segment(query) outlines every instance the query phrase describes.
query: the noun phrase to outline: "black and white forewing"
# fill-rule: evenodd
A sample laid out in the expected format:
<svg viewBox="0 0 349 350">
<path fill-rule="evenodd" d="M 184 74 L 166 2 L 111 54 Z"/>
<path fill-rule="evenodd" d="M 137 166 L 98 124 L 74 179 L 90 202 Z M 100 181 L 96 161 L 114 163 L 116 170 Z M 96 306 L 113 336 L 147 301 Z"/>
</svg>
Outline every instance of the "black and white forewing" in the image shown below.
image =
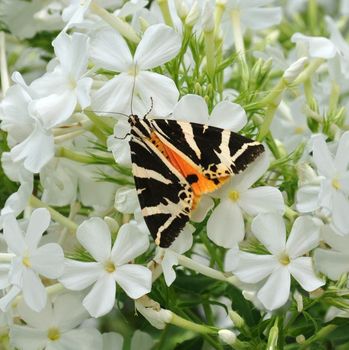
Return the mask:
<svg viewBox="0 0 349 350">
<path fill-rule="evenodd" d="M 205 176 L 212 179 L 240 173 L 255 159 L 264 151 L 263 145 L 256 141 L 250 139 L 226 129 L 222 129 L 212 126 L 182 121 L 159 119 L 151 120 L 152 127 L 161 141 L 173 150 L 180 153 L 182 157 Z"/>
<path fill-rule="evenodd" d="M 147 139 L 133 137 L 130 142 L 133 174 L 140 204 L 145 221 L 156 243 L 161 247 L 169 247 L 188 221 L 193 201 L 193 193 L 189 184 L 181 174 L 177 171 L 160 151 Z"/>
</svg>

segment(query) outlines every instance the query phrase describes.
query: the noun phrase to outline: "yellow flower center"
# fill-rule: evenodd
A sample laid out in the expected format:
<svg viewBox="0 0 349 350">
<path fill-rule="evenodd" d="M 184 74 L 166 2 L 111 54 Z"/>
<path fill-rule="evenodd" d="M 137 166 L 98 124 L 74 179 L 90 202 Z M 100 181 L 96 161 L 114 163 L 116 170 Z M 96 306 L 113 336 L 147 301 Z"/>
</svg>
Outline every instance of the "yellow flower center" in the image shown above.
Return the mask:
<svg viewBox="0 0 349 350">
<path fill-rule="evenodd" d="M 279 261 L 281 264 L 286 266 L 287 265 L 290 263 L 290 258 L 287 253 L 284 252 L 280 254 L 279 257 Z"/>
<path fill-rule="evenodd" d="M 24 256 L 22 260 L 23 265 L 29 268 L 31 267 L 31 264 L 29 256 Z"/>
<path fill-rule="evenodd" d="M 336 178 L 332 180 L 332 186 L 337 190 L 339 190 L 341 187 L 341 185 L 338 179 L 336 179 Z"/>
<path fill-rule="evenodd" d="M 48 331 L 48 335 L 47 333 L 48 338 L 52 341 L 56 341 L 61 338 L 59 337 L 61 336 L 60 332 L 58 328 L 50 328 Z"/>
<path fill-rule="evenodd" d="M 113 262 L 109 260 L 109 261 L 106 262 L 104 266 L 105 270 L 109 273 L 113 273 L 116 269 L 116 268 Z"/>
<path fill-rule="evenodd" d="M 128 72 L 128 74 L 132 76 L 134 76 L 138 75 L 139 71 L 139 66 L 138 68 L 137 64 L 133 64 L 129 67 Z"/>
<path fill-rule="evenodd" d="M 239 200 L 240 196 L 239 192 L 235 190 L 231 190 L 233 191 L 230 191 L 229 196 L 230 199 L 235 202 Z"/>
<path fill-rule="evenodd" d="M 297 127 L 295 127 L 294 132 L 297 134 L 303 134 L 304 132 L 304 128 L 299 126 Z"/>
</svg>

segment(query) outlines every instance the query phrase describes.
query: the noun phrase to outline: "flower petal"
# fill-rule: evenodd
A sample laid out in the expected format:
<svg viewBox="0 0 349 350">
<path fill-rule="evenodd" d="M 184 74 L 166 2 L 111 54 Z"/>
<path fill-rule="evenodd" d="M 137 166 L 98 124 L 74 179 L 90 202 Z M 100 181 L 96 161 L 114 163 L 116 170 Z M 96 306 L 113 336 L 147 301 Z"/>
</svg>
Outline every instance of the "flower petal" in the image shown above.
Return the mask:
<svg viewBox="0 0 349 350">
<path fill-rule="evenodd" d="M 112 112 L 129 113 L 131 105 L 131 94 L 134 83 L 134 77 L 125 73 L 121 73 L 104 84 L 103 87 L 98 90 L 92 94 L 92 101 L 91 106 L 92 110 L 99 112 Z"/>
<path fill-rule="evenodd" d="M 84 109 L 90 105 L 91 103 L 90 92 L 92 85 L 93 81 L 92 78 L 87 77 L 82 79 L 81 79 L 77 82 L 77 86 L 75 90 L 76 96 L 81 108 Z"/>
<path fill-rule="evenodd" d="M 67 289 L 76 290 L 82 290 L 94 283 L 104 271 L 103 265 L 99 263 L 89 262 L 83 262 L 67 259 L 65 263 L 65 269 L 63 275 L 58 279 Z"/>
<path fill-rule="evenodd" d="M 30 269 L 26 269 L 23 274 L 23 282 L 22 289 L 23 297 L 27 305 L 35 311 L 40 312 L 45 306 L 47 301 L 47 297 L 46 290 L 39 277 L 34 271 Z"/>
<path fill-rule="evenodd" d="M 130 298 L 136 299 L 150 292 L 151 288 L 152 280 L 152 275 L 151 271 L 147 268 L 143 266 L 131 264 L 120 266 L 115 270 L 114 276 L 116 281 L 126 293 Z"/>
<path fill-rule="evenodd" d="M 289 296 L 290 290 L 290 286 L 291 280 L 289 270 L 285 267 L 281 266 L 272 273 L 264 285 L 257 294 L 257 297 L 268 310 L 273 310 L 278 308 L 284 305 L 287 301 Z"/>
<path fill-rule="evenodd" d="M 54 93 L 36 100 L 32 101 L 29 107 L 29 111 L 40 121 L 44 128 L 49 129 L 56 126 L 61 123 L 65 122 L 70 118 L 73 113 L 77 103 L 77 97 L 73 90 L 67 88 L 61 93 Z"/>
<path fill-rule="evenodd" d="M 277 255 L 285 249 L 286 239 L 286 235 L 285 224 L 281 215 L 274 213 L 267 213 L 263 214 L 259 214 L 253 221 L 251 227 L 253 233 L 256 237 L 272 254 Z"/>
<path fill-rule="evenodd" d="M 313 158 L 318 170 L 319 174 L 323 175 L 329 178 L 331 178 L 334 173 L 335 169 L 335 165 L 331 154 L 326 143 L 323 135 L 316 135 L 313 139 Z"/>
<path fill-rule="evenodd" d="M 176 56 L 181 47 L 181 39 L 178 33 L 177 33 L 170 27 L 163 24 L 157 24 L 149 27 L 145 32 L 140 42 L 137 47 L 134 58 L 134 62 L 139 66 L 141 70 L 145 70 L 159 66 L 167 62 Z"/>
<path fill-rule="evenodd" d="M 53 345 L 52 350 L 76 350 L 76 349 L 91 350 L 102 349 L 102 337 L 100 333 L 97 329 L 89 327 L 90 328 L 83 328 L 70 330 L 70 331 L 63 334 L 59 340 L 55 343 L 50 343 Z M 46 350 L 51 350 L 51 349 L 47 348 Z"/>
<path fill-rule="evenodd" d="M 25 240 L 29 249 L 35 249 L 38 245 L 41 238 L 43 234 L 49 226 L 51 220 L 51 216 L 49 212 L 46 208 L 39 208 L 35 209 L 31 215 L 29 223 L 27 229 Z"/>
<path fill-rule="evenodd" d="M 98 217 L 94 217 L 85 221 L 78 227 L 76 235 L 77 235 L 77 238 L 84 248 L 92 255 L 95 260 L 99 262 L 103 262 L 110 257 L 111 247 L 111 238 L 109 228 L 103 219 Z"/>
<path fill-rule="evenodd" d="M 0 299 L 0 310 L 4 312 L 6 312 L 9 306 L 20 292 L 21 292 L 21 290 L 20 288 L 16 286 L 12 286 L 8 292 L 2 297 Z"/>
<path fill-rule="evenodd" d="M 334 162 L 336 166 L 336 169 L 340 172 L 344 172 L 348 170 L 349 158 L 349 151 L 348 153 L 349 145 L 349 131 L 346 131 L 341 137 L 339 141 L 337 150 Z"/>
<path fill-rule="evenodd" d="M 142 99 L 142 100 L 145 105 L 149 105 L 152 98 L 154 106 L 152 114 L 157 115 L 164 116 L 172 112 L 175 105 L 179 97 L 179 93 L 174 81 L 167 77 L 158 73 L 142 71 L 137 75 L 136 80 L 136 90 Z"/>
<path fill-rule="evenodd" d="M 43 309 L 38 313 L 33 310 L 25 303 L 23 298 L 18 305 L 17 310 L 20 317 L 28 326 L 39 329 L 44 330 L 48 329 L 52 323 L 52 318 L 53 314 L 52 305 L 51 301 L 48 301 Z"/>
<path fill-rule="evenodd" d="M 239 206 L 246 212 L 250 215 L 254 216 L 260 213 L 275 212 L 283 215 L 285 208 L 283 197 L 281 193 L 277 188 L 269 186 L 261 186 L 263 187 L 252 188 L 240 194 L 239 202 Z"/>
<path fill-rule="evenodd" d="M 213 199 L 209 196 L 207 195 L 203 195 L 200 200 L 199 205 L 192 211 L 190 219 L 194 222 L 201 222 L 205 219 L 208 214 L 209 211 L 214 208 L 214 203 Z"/>
<path fill-rule="evenodd" d="M 62 31 L 52 43 L 55 51 L 56 56 L 59 60 L 65 72 L 75 78 L 79 78 L 86 70 L 88 61 L 88 52 L 89 38 L 87 35 L 80 33 L 73 33 L 71 36 Z"/>
<path fill-rule="evenodd" d="M 39 273 L 39 274 L 48 278 L 55 279 L 62 275 L 64 267 L 64 254 L 61 246 L 55 243 L 49 243 L 40 247 L 33 252 L 30 257 L 30 262 L 33 270 Z"/>
<path fill-rule="evenodd" d="M 234 271 L 234 273 L 242 282 L 251 283 L 256 283 L 262 280 L 271 274 L 279 265 L 278 261 L 274 256 L 270 255 L 260 255 L 243 252 L 240 251 L 238 265 Z"/>
<path fill-rule="evenodd" d="M 332 205 L 333 205 L 332 212 L 332 216 L 333 224 L 339 231 L 344 233 L 345 234 L 349 233 L 349 199 L 345 196 L 343 192 L 337 190 L 333 192 Z"/>
<path fill-rule="evenodd" d="M 309 216 L 303 216 L 297 218 L 294 223 L 286 244 L 286 250 L 291 258 L 295 258 L 301 256 L 315 248 L 319 244 L 320 234 L 320 227 L 318 223 L 313 219 Z"/>
<path fill-rule="evenodd" d="M 337 232 L 333 230 L 333 228 L 329 225 L 324 225 L 321 231 L 321 237 L 326 243 L 339 252 L 345 253 L 349 252 L 349 235 L 340 236 Z"/>
<path fill-rule="evenodd" d="M 208 220 L 207 225 L 207 234 L 210 240 L 216 244 L 220 246 L 225 248 L 229 248 L 233 247 L 244 238 L 245 233 L 244 226 L 244 220 L 239 206 L 228 199 L 225 199 L 220 202 L 214 210 Z"/>
<path fill-rule="evenodd" d="M 307 185 L 298 189 L 297 194 L 296 192 L 297 204 L 297 210 L 303 213 L 311 212 L 319 208 L 319 202 L 320 186 L 318 185 Z"/>
<path fill-rule="evenodd" d="M 3 225 L 4 239 L 5 239 L 8 246 L 9 250 L 17 255 L 22 255 L 22 253 L 26 250 L 26 246 L 24 238 L 22 232 L 16 219 L 13 214 L 7 214 L 3 219 Z"/>
<path fill-rule="evenodd" d="M 320 287 L 326 283 L 316 276 L 313 268 L 312 259 L 309 257 L 300 257 L 292 261 L 288 266 L 288 269 L 291 274 L 297 281 L 301 285 L 303 289 L 310 292 Z"/>
<path fill-rule="evenodd" d="M 119 231 L 113 247 L 112 249 L 111 256 L 114 262 L 119 266 L 127 263 L 131 261 L 135 258 L 142 254 L 148 249 L 149 245 L 149 240 L 148 235 L 139 230 L 136 224 L 132 223 L 129 223 L 122 225 Z"/>
<path fill-rule="evenodd" d="M 247 8 L 242 11 L 241 21 L 244 27 L 250 28 L 255 30 L 259 30 L 264 29 L 276 24 L 280 23 L 282 19 L 282 12 L 281 7 L 277 7 L 261 8 L 251 7 L 253 8 Z"/>
<path fill-rule="evenodd" d="M 54 139 L 52 135 L 43 129 L 36 122 L 35 128 L 31 134 L 22 142 L 11 149 L 11 155 L 12 159 L 16 162 L 24 160 L 24 167 L 28 170 L 33 173 L 38 173 L 46 163 L 47 164 L 54 156 Z"/>
<path fill-rule="evenodd" d="M 189 250 L 192 246 L 193 242 L 193 233 L 195 229 L 191 224 L 187 224 L 174 241 L 171 245 L 170 249 L 173 251 L 179 253 L 177 254 L 182 254 Z"/>
<path fill-rule="evenodd" d="M 336 48 L 332 42 L 328 39 L 323 37 L 316 37 L 306 36 L 300 33 L 296 33 L 292 35 L 291 40 L 294 43 L 298 43 L 302 44 L 307 47 L 310 57 L 327 59 L 332 58 L 336 55 Z"/>
<path fill-rule="evenodd" d="M 247 118 L 245 110 L 238 104 L 227 101 L 222 101 L 215 106 L 213 110 L 209 119 L 209 125 L 215 126 L 223 129 L 227 129 L 236 132 L 240 131 L 245 125 L 247 122 Z"/>
<path fill-rule="evenodd" d="M 26 326 L 12 325 L 10 328 L 10 337 L 12 346 L 21 350 L 33 350 L 44 349 L 48 342 L 47 334 L 47 330 L 34 329 Z"/>
<path fill-rule="evenodd" d="M 126 42 L 123 38 L 118 32 L 113 29 L 108 29 L 99 32 L 95 35 L 91 43 L 90 55 L 93 61 L 99 66 L 112 71 L 121 72 L 126 72 L 130 67 L 133 61 L 133 59 L 128 46 Z"/>
<path fill-rule="evenodd" d="M 191 94 L 187 94 L 182 97 L 176 104 L 173 111 L 173 116 L 176 120 L 192 122 L 203 124 L 207 124 L 209 119 L 208 108 L 206 103 L 202 96 Z"/>
<path fill-rule="evenodd" d="M 133 187 L 129 187 L 125 186 L 120 188 L 116 191 L 115 198 L 114 206 L 119 212 L 127 214 L 133 214 L 135 210 L 139 207 L 139 203 L 136 189 Z"/>
<path fill-rule="evenodd" d="M 176 277 L 176 274 L 173 268 L 173 266 L 178 265 L 178 254 L 175 252 L 168 249 L 166 251 L 162 261 L 161 264 L 162 269 L 165 280 L 167 286 L 170 286 L 174 281 Z"/>
<path fill-rule="evenodd" d="M 314 255 L 314 259 L 316 268 L 321 272 L 328 276 L 331 280 L 338 280 L 342 274 L 349 272 L 349 253 L 341 252 L 331 250 L 319 249 L 321 248 L 315 250 Z"/>
<path fill-rule="evenodd" d="M 96 318 L 104 315 L 111 311 L 115 303 L 115 298 L 116 286 L 112 274 L 105 273 L 99 278 L 83 301 L 83 305 L 87 310 L 91 316 Z"/>
<path fill-rule="evenodd" d="M 86 319 L 88 315 L 86 309 L 82 305 L 82 300 L 80 294 L 74 293 L 59 294 L 54 300 L 53 305 L 54 303 L 53 313 L 52 317 L 51 322 L 57 326 L 63 331 L 70 330 L 78 326 Z"/>
<path fill-rule="evenodd" d="M 152 337 L 147 333 L 136 330 L 133 335 L 131 342 L 131 350 L 135 350 L 139 349 L 146 350 L 151 350 L 154 345 L 154 341 Z"/>
</svg>

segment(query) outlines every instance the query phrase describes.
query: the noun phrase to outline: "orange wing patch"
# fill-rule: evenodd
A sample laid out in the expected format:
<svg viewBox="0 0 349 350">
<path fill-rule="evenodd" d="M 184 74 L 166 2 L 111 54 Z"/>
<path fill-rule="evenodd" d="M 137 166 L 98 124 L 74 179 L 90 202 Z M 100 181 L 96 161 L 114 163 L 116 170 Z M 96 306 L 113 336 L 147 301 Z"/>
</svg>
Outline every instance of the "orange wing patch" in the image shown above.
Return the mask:
<svg viewBox="0 0 349 350">
<path fill-rule="evenodd" d="M 209 193 L 214 191 L 223 185 L 231 176 L 225 176 L 211 180 L 207 178 L 200 172 L 182 158 L 179 153 L 176 152 L 170 148 L 160 141 L 158 137 L 153 133 L 151 138 L 151 142 L 158 148 L 160 152 L 164 154 L 171 163 L 186 179 L 191 186 L 194 193 L 194 197 L 193 204 L 191 209 L 195 209 L 199 203 L 200 199 L 203 194 Z"/>
</svg>

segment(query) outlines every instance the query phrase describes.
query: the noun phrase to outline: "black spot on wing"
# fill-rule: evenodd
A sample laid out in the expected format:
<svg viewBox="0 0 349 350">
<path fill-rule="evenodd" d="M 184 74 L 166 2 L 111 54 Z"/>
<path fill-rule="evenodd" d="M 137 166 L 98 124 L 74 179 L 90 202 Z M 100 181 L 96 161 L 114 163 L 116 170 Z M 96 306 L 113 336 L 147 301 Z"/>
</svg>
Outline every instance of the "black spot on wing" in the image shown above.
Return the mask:
<svg viewBox="0 0 349 350">
<path fill-rule="evenodd" d="M 195 174 L 191 174 L 187 176 L 186 175 L 186 179 L 187 181 L 190 185 L 197 182 L 198 180 L 198 176 Z"/>
</svg>

